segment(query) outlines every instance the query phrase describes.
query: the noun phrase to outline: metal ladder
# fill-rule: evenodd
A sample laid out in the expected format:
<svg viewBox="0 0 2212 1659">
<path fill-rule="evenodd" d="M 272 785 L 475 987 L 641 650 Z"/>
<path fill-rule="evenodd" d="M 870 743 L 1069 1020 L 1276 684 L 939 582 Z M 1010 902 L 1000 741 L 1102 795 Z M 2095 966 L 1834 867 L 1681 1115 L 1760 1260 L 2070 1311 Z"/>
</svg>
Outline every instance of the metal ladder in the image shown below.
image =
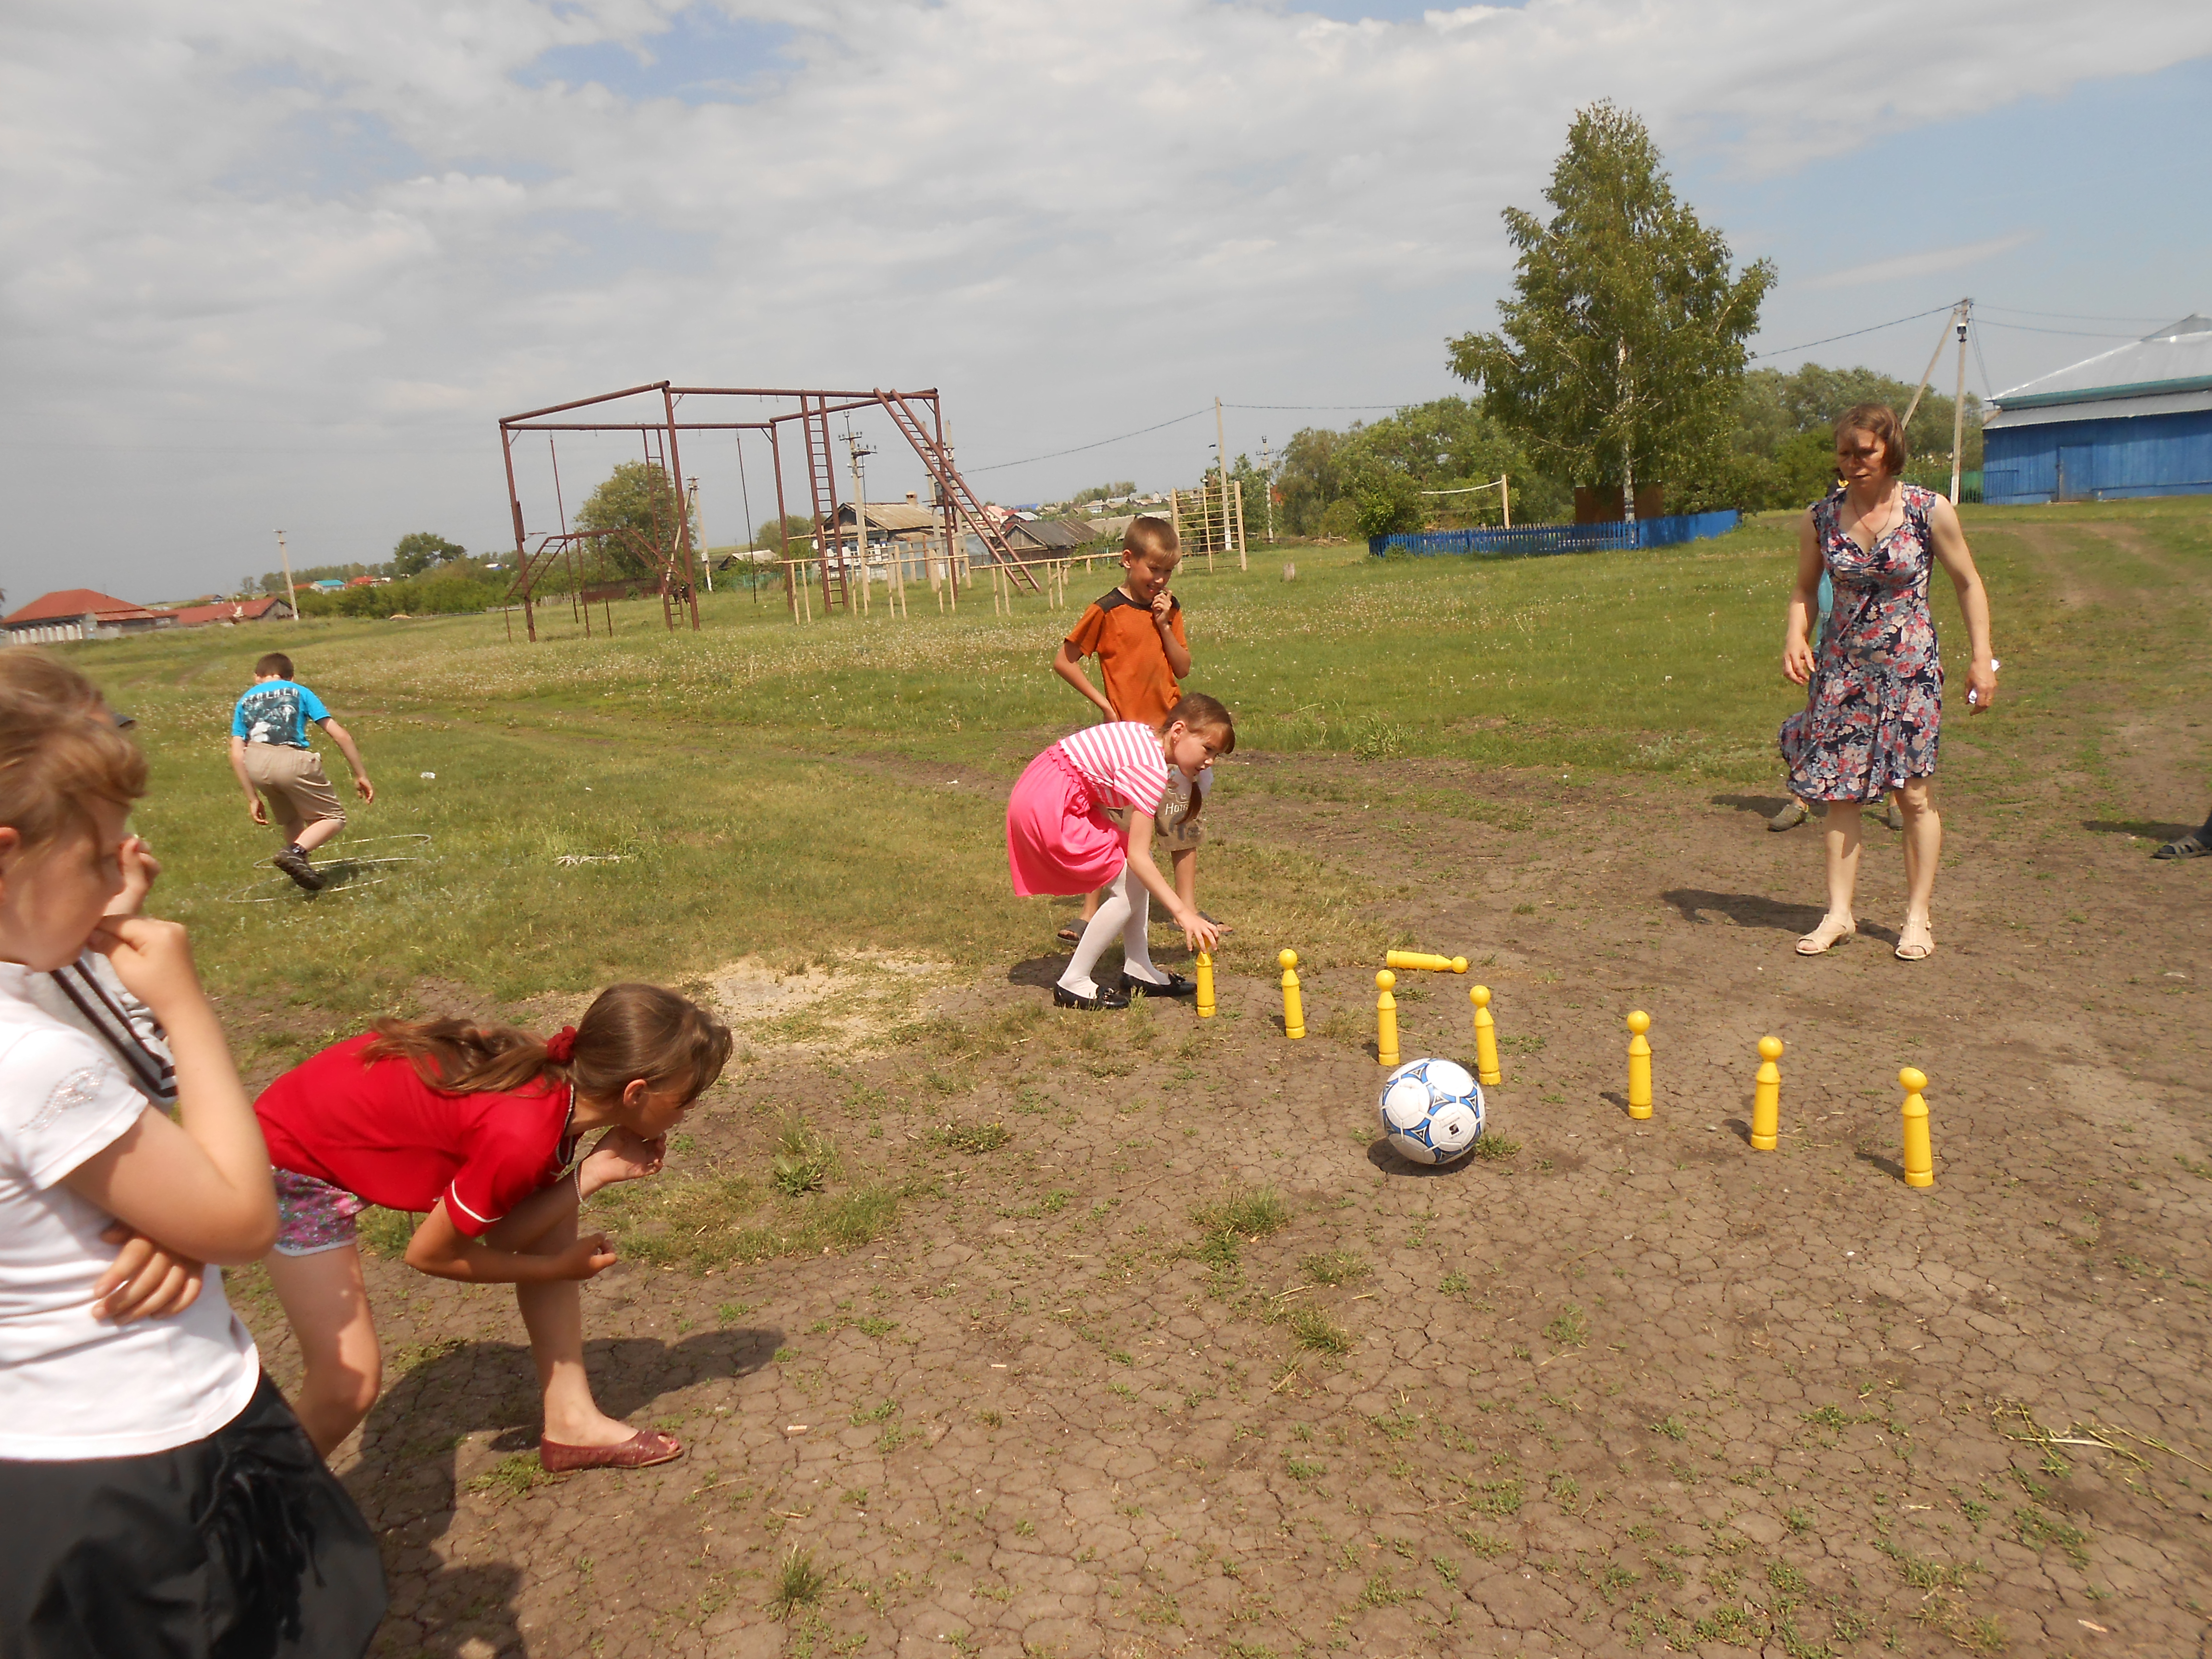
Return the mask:
<svg viewBox="0 0 2212 1659">
<path fill-rule="evenodd" d="M 950 501 L 969 530 L 980 538 L 994 560 L 1006 567 L 1009 579 L 1035 593 L 1042 591 L 1034 572 L 1020 562 L 1004 535 L 987 517 L 976 495 L 951 463 L 951 458 L 924 427 L 903 394 L 877 388 L 874 395 L 918 453 L 923 458 L 938 487 L 939 501 Z"/>
<path fill-rule="evenodd" d="M 839 511 L 826 397 L 811 398 L 801 394 L 802 421 L 811 494 L 820 552 L 823 608 L 826 613 L 850 606 L 845 555 L 838 520 Z"/>
</svg>

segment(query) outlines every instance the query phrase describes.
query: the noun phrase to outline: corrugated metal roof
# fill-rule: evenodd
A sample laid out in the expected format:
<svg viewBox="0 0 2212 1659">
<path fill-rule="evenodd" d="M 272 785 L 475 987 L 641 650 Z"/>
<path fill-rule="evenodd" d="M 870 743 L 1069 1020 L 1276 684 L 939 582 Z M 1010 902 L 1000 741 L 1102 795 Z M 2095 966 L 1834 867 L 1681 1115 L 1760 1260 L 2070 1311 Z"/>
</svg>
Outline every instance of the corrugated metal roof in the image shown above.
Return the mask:
<svg viewBox="0 0 2212 1659">
<path fill-rule="evenodd" d="M 2023 410 L 2047 406 L 2212 392 L 2212 320 L 2193 314 L 2153 334 L 1993 396 L 1990 402 L 2003 411 Z"/>
<path fill-rule="evenodd" d="M 71 620 L 89 614 L 104 623 L 153 619 L 171 615 L 92 590 L 80 588 L 54 591 L 27 604 L 4 620 L 7 627 L 27 626 L 42 622 Z"/>
</svg>

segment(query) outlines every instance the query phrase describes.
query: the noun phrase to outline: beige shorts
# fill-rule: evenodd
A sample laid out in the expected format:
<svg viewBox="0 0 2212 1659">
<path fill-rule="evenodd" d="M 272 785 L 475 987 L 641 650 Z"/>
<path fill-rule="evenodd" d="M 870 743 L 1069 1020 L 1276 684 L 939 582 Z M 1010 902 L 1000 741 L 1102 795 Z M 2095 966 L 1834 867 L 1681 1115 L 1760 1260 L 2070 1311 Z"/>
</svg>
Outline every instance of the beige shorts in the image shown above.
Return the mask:
<svg viewBox="0 0 2212 1659">
<path fill-rule="evenodd" d="M 271 817 L 290 839 L 295 839 L 307 824 L 328 820 L 343 825 L 347 817 L 337 793 L 325 775 L 319 757 L 315 751 L 270 744 L 247 744 L 243 750 L 246 775 L 269 805 Z"/>
</svg>

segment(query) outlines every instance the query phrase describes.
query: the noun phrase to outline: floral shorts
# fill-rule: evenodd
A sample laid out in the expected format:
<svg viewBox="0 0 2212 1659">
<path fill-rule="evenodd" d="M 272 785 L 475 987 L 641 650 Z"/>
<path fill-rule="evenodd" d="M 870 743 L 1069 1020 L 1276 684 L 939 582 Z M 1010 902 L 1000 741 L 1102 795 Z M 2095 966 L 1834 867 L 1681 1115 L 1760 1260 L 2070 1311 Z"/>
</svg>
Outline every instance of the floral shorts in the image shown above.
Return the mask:
<svg viewBox="0 0 2212 1659">
<path fill-rule="evenodd" d="M 364 1199 L 313 1177 L 279 1169 L 273 1171 L 281 1226 L 274 1249 L 287 1256 L 305 1256 L 356 1243 L 357 1215 L 368 1206 Z"/>
</svg>

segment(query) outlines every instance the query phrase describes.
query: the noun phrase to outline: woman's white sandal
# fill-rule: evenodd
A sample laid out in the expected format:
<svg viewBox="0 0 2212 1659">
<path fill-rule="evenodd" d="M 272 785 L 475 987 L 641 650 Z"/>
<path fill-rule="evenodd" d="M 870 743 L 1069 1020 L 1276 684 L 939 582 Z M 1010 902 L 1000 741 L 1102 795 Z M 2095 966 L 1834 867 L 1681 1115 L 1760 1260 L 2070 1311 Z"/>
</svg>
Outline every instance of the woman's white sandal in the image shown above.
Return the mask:
<svg viewBox="0 0 2212 1659">
<path fill-rule="evenodd" d="M 1848 919 L 1831 932 L 1833 918 L 1825 917 L 1814 930 L 1797 940 L 1796 950 L 1799 955 L 1809 957 L 1827 953 L 1835 944 L 1856 933 L 1856 919 Z"/>
<path fill-rule="evenodd" d="M 1936 946 L 1932 933 L 1932 926 L 1927 922 L 1915 923 L 1909 921 L 1900 928 L 1899 939 L 1893 953 L 1897 959 L 1908 962 L 1923 961 L 1934 954 Z M 1911 939 L 1910 936 L 1916 928 L 1926 937 L 1924 944 Z"/>
</svg>

